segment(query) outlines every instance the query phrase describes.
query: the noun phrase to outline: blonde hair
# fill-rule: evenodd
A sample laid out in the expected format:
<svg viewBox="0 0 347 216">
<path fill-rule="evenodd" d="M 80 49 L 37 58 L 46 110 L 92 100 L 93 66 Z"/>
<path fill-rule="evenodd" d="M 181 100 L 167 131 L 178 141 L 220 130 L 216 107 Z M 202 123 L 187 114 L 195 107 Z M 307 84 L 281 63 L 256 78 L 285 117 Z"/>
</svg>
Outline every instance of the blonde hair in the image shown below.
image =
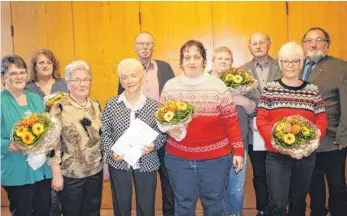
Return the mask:
<svg viewBox="0 0 347 216">
<path fill-rule="evenodd" d="M 289 54 L 294 54 L 292 53 L 299 55 L 301 63 L 304 59 L 304 52 L 301 46 L 295 42 L 293 40 L 292 42 L 288 42 L 281 47 L 278 54 L 279 64 L 281 59 L 282 60 L 284 56 L 288 55 Z"/>
<path fill-rule="evenodd" d="M 144 68 L 142 64 L 139 60 L 131 58 L 126 58 L 128 59 L 124 59 L 118 64 L 118 68 L 117 70 L 119 78 L 121 76 L 121 72 L 125 69 L 132 69 L 136 71 L 136 72 L 140 72 L 141 76 L 143 76 L 144 72 Z"/>
<path fill-rule="evenodd" d="M 219 47 L 215 49 L 214 50 L 212 57 L 212 62 L 214 62 L 216 55 L 220 53 L 225 52 L 229 54 L 230 54 L 232 63 L 233 61 L 233 54 L 231 50 L 227 47 L 226 46 L 222 46 L 220 47 Z"/>
</svg>

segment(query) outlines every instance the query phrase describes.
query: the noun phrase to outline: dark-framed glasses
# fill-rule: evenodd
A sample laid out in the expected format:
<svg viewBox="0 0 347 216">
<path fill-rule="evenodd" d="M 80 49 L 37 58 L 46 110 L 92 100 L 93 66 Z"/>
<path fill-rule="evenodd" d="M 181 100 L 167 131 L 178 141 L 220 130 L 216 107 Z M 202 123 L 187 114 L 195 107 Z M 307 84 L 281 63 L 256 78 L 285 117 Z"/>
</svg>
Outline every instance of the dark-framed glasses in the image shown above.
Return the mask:
<svg viewBox="0 0 347 216">
<path fill-rule="evenodd" d="M 287 60 L 280 60 L 281 64 L 284 66 L 289 66 L 291 64 L 294 66 L 296 66 L 300 64 L 301 60 L 295 60 L 291 61 Z"/>
</svg>

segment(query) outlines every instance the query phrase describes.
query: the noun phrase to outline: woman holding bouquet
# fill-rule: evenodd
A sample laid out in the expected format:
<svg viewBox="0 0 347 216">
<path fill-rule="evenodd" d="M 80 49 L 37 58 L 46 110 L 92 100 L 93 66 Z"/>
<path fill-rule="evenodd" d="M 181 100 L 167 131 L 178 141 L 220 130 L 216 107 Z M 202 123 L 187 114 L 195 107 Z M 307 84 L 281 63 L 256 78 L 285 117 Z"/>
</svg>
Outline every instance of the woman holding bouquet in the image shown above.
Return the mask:
<svg viewBox="0 0 347 216">
<path fill-rule="evenodd" d="M 54 93 L 61 92 L 67 92 L 67 88 L 65 80 L 61 78 L 59 70 L 59 63 L 55 57 L 52 51 L 45 49 L 40 49 L 33 54 L 31 61 L 31 68 L 30 81 L 26 85 L 26 90 L 38 94 L 42 99 L 46 96 Z M 57 193 L 52 188 L 51 193 L 51 205 L 50 216 L 60 216 L 61 212 L 59 199 Z"/>
<path fill-rule="evenodd" d="M 273 142 L 272 131 L 274 125 L 285 117 L 296 115 L 303 117 L 315 125 L 320 130 L 320 138 L 324 137 L 327 125 L 327 119 L 322 99 L 317 86 L 299 79 L 304 60 L 303 61 L 304 54 L 302 48 L 294 42 L 289 42 L 282 46 L 279 52 L 279 64 L 283 77 L 279 80 L 274 81 L 267 84 L 260 99 L 257 115 L 257 126 L 261 135 L 264 139 L 266 147 L 268 151 L 266 162 L 267 181 L 269 193 L 269 205 L 267 215 L 276 216 L 283 216 L 289 199 L 289 216 L 305 216 L 306 204 L 305 202 L 308 191 L 315 162 L 315 154 L 314 152 L 308 156 L 300 159 L 296 159 L 288 155 L 280 153 L 270 144 Z M 283 140 L 289 145 L 293 144 L 293 136 L 301 125 L 291 128 L 290 126 L 285 129 L 293 134 Z"/>
<path fill-rule="evenodd" d="M 248 120 L 249 116 L 253 117 L 256 106 L 255 102 L 256 98 L 252 97 L 251 92 L 245 96 L 241 94 L 234 94 L 233 99 L 236 105 L 236 109 L 240 125 L 242 132 L 242 136 L 245 150 L 245 154 L 243 162 L 243 168 L 240 172 L 236 173 L 234 167 L 230 171 L 229 181 L 226 193 L 226 215 L 242 215 L 244 192 L 244 183 L 246 176 L 246 169 L 248 142 L 247 135 L 248 137 Z M 219 78 L 223 72 L 229 71 L 232 69 L 233 59 L 232 51 L 227 47 L 222 46 L 215 49 L 212 58 L 212 71 L 209 73 L 213 76 Z"/>
<path fill-rule="evenodd" d="M 173 100 L 185 101 L 191 104 L 195 107 L 195 113 L 193 118 L 187 128 L 187 134 L 180 142 L 174 138 L 179 136 L 180 130 L 172 130 L 168 132 L 170 136 L 167 142 L 166 149 L 165 162 L 168 172 L 170 182 L 173 188 L 175 200 L 175 216 L 195 215 L 195 208 L 198 197 L 201 201 L 204 209 L 204 215 L 208 216 L 225 214 L 225 192 L 229 176 L 229 172 L 232 165 L 237 173 L 242 169 L 243 163 L 244 150 L 241 133 L 235 106 L 232 96 L 227 89 L 224 83 L 219 79 L 204 72 L 206 61 L 206 50 L 201 42 L 194 40 L 190 40 L 183 45 L 180 51 L 180 63 L 184 71 L 182 75 L 169 80 L 164 87 L 161 98 L 161 104 Z"/>
<path fill-rule="evenodd" d="M 1 180 L 1 184 L 4 188 L 7 194 L 8 199 L 10 202 L 10 210 L 13 216 L 27 216 L 31 215 L 40 216 L 45 216 L 49 215 L 50 206 L 51 200 L 50 196 L 51 180 L 51 173 L 47 163 L 34 171 L 29 165 L 27 161 L 28 157 L 23 155 L 16 147 L 15 143 L 11 140 L 12 132 L 11 132 L 13 125 L 23 117 L 27 113 L 44 112 L 44 106 L 40 97 L 36 94 L 31 93 L 24 90 L 27 78 L 28 78 L 27 67 L 23 59 L 16 55 L 10 55 L 2 58 L 1 65 L 1 75 L 6 87 L 1 93 Z"/>
<path fill-rule="evenodd" d="M 55 103 L 51 109 L 50 113 L 60 122 L 62 128 L 60 145 L 56 151 L 52 152 L 48 161 L 51 167 L 53 177 L 52 182 L 52 188 L 57 191 L 61 191 L 59 193 L 63 216 L 72 216 L 81 215 L 85 216 L 92 215 L 100 215 L 102 188 L 102 168 L 103 162 L 100 144 L 101 124 L 101 111 L 99 103 L 89 97 L 92 75 L 89 65 L 83 61 L 75 61 L 65 67 L 65 76 L 68 86 L 69 95 Z"/>
</svg>

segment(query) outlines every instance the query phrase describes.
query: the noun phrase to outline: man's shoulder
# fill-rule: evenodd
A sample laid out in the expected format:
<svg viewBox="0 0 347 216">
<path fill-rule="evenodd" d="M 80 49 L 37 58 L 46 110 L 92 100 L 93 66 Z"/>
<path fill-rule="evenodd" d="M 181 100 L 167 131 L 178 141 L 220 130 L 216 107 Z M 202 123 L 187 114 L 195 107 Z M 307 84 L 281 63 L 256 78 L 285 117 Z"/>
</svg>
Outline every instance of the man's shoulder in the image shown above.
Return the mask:
<svg viewBox="0 0 347 216">
<path fill-rule="evenodd" d="M 247 69 L 251 67 L 253 63 L 253 60 L 252 60 L 248 62 L 247 62 L 239 67 L 245 69 L 247 68 Z"/>
<path fill-rule="evenodd" d="M 166 62 L 161 60 L 154 59 L 154 60 L 157 64 L 159 68 L 159 64 L 161 66 L 170 66 L 169 63 Z"/>
<path fill-rule="evenodd" d="M 347 63 L 345 60 L 341 59 L 331 56 L 327 56 L 323 61 L 319 62 L 318 61 L 318 65 L 324 72 L 324 70 L 328 70 L 331 72 L 329 73 L 339 74 L 343 74 L 347 72 Z"/>
</svg>

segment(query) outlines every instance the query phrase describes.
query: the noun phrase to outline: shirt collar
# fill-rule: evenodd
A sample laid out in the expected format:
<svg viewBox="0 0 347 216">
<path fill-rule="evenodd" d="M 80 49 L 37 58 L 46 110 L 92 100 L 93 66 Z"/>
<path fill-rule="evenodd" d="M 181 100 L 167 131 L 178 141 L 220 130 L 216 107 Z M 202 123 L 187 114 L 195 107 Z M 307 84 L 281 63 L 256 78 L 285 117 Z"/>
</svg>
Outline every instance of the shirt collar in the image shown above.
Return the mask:
<svg viewBox="0 0 347 216">
<path fill-rule="evenodd" d="M 267 67 L 270 63 L 270 57 L 269 55 L 266 61 L 263 65 L 258 62 L 255 58 L 253 58 L 253 62 L 255 67 L 261 67 L 259 68 Z"/>
<path fill-rule="evenodd" d="M 153 59 L 151 59 L 149 64 L 148 65 L 148 66 L 145 65 L 141 62 L 146 72 L 149 70 L 151 70 L 155 68 L 154 66 L 155 62 Z"/>
<path fill-rule="evenodd" d="M 141 93 L 140 96 L 139 100 L 135 106 L 133 110 L 135 111 L 143 108 L 145 104 L 147 97 Z M 130 104 L 127 100 L 126 98 L 125 91 L 120 95 L 119 94 L 119 99 L 118 97 L 117 103 L 119 103 L 123 102 L 126 106 L 127 108 L 131 109 L 131 105 Z"/>
</svg>

